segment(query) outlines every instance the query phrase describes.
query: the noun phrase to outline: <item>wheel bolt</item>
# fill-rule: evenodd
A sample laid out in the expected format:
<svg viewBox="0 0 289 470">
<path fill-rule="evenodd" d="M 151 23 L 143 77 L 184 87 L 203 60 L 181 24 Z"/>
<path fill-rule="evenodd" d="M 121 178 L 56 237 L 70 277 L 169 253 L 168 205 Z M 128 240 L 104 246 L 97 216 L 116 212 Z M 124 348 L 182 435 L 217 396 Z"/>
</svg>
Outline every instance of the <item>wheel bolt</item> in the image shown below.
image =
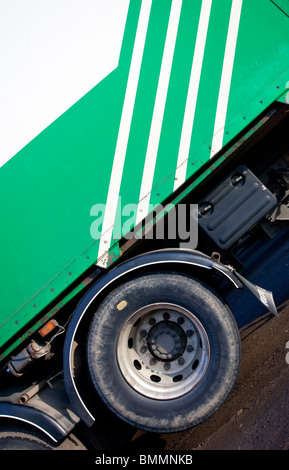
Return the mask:
<svg viewBox="0 0 289 470">
<path fill-rule="evenodd" d="M 191 345 L 188 345 L 187 348 L 187 352 L 192 352 L 194 349 L 195 348 Z"/>
<path fill-rule="evenodd" d="M 141 352 L 144 353 L 147 351 L 147 348 L 144 344 L 140 349 Z"/>
<path fill-rule="evenodd" d="M 187 336 L 190 337 L 193 335 L 193 331 L 191 330 L 187 330 L 186 333 Z"/>
<path fill-rule="evenodd" d="M 149 320 L 149 324 L 152 325 L 153 325 L 157 322 L 156 321 L 154 318 L 150 318 Z"/>
<path fill-rule="evenodd" d="M 166 371 L 170 370 L 171 366 L 171 364 L 170 363 L 166 363 L 164 364 L 164 368 Z"/>
<path fill-rule="evenodd" d="M 142 330 L 140 333 L 141 337 L 144 338 L 147 336 L 147 331 L 146 330 Z"/>
<path fill-rule="evenodd" d="M 181 317 L 179 317 L 177 321 L 178 324 L 180 325 L 184 323 L 184 319 Z"/>
<path fill-rule="evenodd" d="M 157 361 L 157 359 L 155 358 L 151 358 L 150 361 L 150 365 L 155 365 Z"/>
<path fill-rule="evenodd" d="M 180 357 L 178 360 L 179 365 L 184 365 L 185 361 L 183 357 Z"/>
</svg>

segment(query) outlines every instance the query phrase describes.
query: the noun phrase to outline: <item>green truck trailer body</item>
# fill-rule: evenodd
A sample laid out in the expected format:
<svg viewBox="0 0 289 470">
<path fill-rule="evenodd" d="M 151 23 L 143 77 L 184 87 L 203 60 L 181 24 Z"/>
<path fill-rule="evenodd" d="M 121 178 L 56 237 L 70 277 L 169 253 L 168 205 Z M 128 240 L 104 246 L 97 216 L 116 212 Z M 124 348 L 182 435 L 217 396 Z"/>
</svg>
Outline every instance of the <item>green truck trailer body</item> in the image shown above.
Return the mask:
<svg viewBox="0 0 289 470">
<path fill-rule="evenodd" d="M 111 230 L 116 222 L 117 203 L 143 205 L 143 216 L 148 212 L 148 204 L 162 203 L 178 185 L 186 180 L 275 100 L 284 98 L 289 77 L 288 64 L 288 17 L 270 1 L 166 1 L 136 1 L 122 3 L 127 13 L 118 63 L 113 71 L 4 164 L 1 169 L 1 315 L 0 342 L 2 346 L 87 269 L 93 263 L 101 263 L 103 256 L 114 243 Z M 100 229 L 97 204 L 107 204 L 103 222 L 103 237 L 95 239 Z M 4 61 L 4 74 L 10 75 Z M 8 18 L 13 21 L 13 11 Z"/>
<path fill-rule="evenodd" d="M 68 295 L 72 296 L 84 287 L 78 280 L 92 267 L 109 268 L 121 255 L 119 244 L 126 234 L 149 214 L 152 208 L 170 199 L 174 204 L 182 193 L 205 179 L 232 154 L 230 150 L 240 135 L 250 132 L 275 102 L 286 107 L 289 84 L 289 9 L 286 1 L 253 0 L 122 0 L 50 3 L 39 6 L 32 0 L 24 4 L 2 2 L 0 15 L 2 23 L 1 72 L 2 121 L 0 185 L 0 350 L 2 360 L 27 336 L 37 329 L 42 314 L 53 314 Z"/>
</svg>

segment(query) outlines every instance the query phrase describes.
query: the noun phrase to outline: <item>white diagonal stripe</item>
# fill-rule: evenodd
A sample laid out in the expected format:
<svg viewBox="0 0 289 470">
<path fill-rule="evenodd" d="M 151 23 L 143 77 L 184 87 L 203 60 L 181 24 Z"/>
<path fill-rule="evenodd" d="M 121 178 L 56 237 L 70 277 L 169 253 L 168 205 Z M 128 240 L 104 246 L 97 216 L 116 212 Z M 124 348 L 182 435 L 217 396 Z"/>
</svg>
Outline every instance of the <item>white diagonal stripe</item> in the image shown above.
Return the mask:
<svg viewBox="0 0 289 470">
<path fill-rule="evenodd" d="M 148 213 L 149 201 L 149 196 L 152 186 L 160 137 L 162 125 L 171 70 L 175 47 L 180 15 L 182 4 L 182 0 L 173 0 L 170 15 L 163 55 L 159 79 L 153 114 L 151 125 L 144 169 L 140 193 L 136 223 L 140 222 Z"/>
<path fill-rule="evenodd" d="M 117 209 L 118 200 L 124 164 L 128 141 L 137 88 L 142 60 L 147 31 L 152 1 L 153 0 L 142 0 L 142 2 L 136 35 L 132 58 L 129 74 L 124 102 L 119 130 L 111 176 L 102 228 L 102 233 L 99 245 L 98 259 L 109 249 L 113 230 L 113 226 Z"/>
<path fill-rule="evenodd" d="M 223 143 L 223 137 L 226 118 L 229 95 L 236 47 L 241 13 L 242 5 L 242 0 L 233 0 L 232 5 L 228 30 L 222 73 L 216 114 L 212 144 L 211 155 L 212 158 L 222 147 Z"/>
<path fill-rule="evenodd" d="M 189 152 L 191 137 L 195 114 L 196 105 L 199 87 L 201 73 L 205 47 L 209 22 L 212 0 L 203 0 L 201 10 L 199 21 L 196 41 L 194 55 L 192 65 L 188 91 L 182 130 L 175 179 L 174 190 L 178 188 L 186 179 L 187 161 L 189 156 Z"/>
</svg>

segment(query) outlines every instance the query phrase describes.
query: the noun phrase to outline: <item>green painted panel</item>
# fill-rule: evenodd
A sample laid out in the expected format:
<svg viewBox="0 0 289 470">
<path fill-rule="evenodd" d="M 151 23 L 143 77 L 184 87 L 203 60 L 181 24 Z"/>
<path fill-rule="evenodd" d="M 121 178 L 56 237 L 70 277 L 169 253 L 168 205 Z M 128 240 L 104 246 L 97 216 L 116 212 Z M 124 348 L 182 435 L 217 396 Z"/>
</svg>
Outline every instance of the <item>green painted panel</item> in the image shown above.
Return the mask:
<svg viewBox="0 0 289 470">
<path fill-rule="evenodd" d="M 289 17 L 289 5 L 288 0 L 271 0 L 273 4 L 277 6 L 281 11 Z"/>
<path fill-rule="evenodd" d="M 153 3 L 145 48 L 142 61 L 142 68 L 139 80 L 131 126 L 131 130 L 127 148 L 122 180 L 120 191 L 121 199 L 118 213 L 127 205 L 131 205 L 132 208 L 137 207 L 147 148 L 157 89 L 169 17 L 171 5 L 171 1 L 161 0 Z M 120 219 L 119 228 L 119 232 L 123 233 L 122 224 L 125 220 Z M 134 185 L 130 185 L 132 177 L 134 181 Z M 118 219 L 114 222 L 118 225 Z"/>
<path fill-rule="evenodd" d="M 260 0 L 130 0 L 119 61 L 115 69 L 3 166 L 0 170 L 0 348 L 94 263 L 105 266 L 109 259 L 107 253 L 110 248 L 117 258 L 117 239 L 123 234 L 123 224 L 130 218 L 130 225 L 140 215 L 135 212 L 123 214 L 123 208 L 141 207 L 144 202 L 154 204 L 163 202 L 178 186 L 189 178 L 228 143 L 275 100 L 284 95 L 289 81 L 289 19 L 272 1 Z M 92 236 L 91 227 L 95 220 L 103 231 L 100 239 Z M 91 208 L 111 202 L 102 217 Z"/>
<path fill-rule="evenodd" d="M 97 260 L 98 241 L 93 240 L 90 235 L 91 216 L 90 211 L 95 201 L 104 203 L 106 199 L 115 145 L 120 119 L 140 4 L 133 1 L 127 19 L 127 27 L 118 68 L 88 93 L 2 167 L 0 173 L 0 207 L 1 221 L 0 244 L 1 248 L 0 259 L 0 297 L 1 301 L 0 320 L 0 347 L 54 299 Z"/>
</svg>

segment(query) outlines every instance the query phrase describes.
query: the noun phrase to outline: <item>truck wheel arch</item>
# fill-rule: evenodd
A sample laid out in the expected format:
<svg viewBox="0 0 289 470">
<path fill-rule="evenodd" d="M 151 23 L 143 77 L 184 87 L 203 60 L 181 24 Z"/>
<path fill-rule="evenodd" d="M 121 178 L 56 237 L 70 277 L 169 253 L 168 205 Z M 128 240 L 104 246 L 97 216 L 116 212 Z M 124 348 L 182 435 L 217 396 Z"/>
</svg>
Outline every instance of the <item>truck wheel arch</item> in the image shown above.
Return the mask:
<svg viewBox="0 0 289 470">
<path fill-rule="evenodd" d="M 11 423 L 11 426 L 14 430 L 12 422 L 13 423 L 17 422 L 17 429 L 19 428 L 20 424 L 27 427 L 28 433 L 33 433 L 33 430 L 38 432 L 42 437 L 48 439 L 51 444 L 52 445 L 63 439 L 67 434 L 67 430 L 63 428 L 59 422 L 51 416 L 31 407 L 17 405 L 4 402 L 0 404 L 0 413 L 1 423 L 3 421 Z M 2 430 L 7 428 L 2 426 Z"/>
<path fill-rule="evenodd" d="M 183 270 L 200 270 L 200 272 L 218 272 L 230 281 L 235 288 L 241 288 L 243 285 L 234 273 L 229 268 L 198 251 L 177 249 L 164 249 L 143 254 L 122 263 L 105 273 L 91 288 L 80 301 L 71 319 L 68 327 L 64 345 L 63 358 L 63 369 L 65 381 L 66 391 L 72 406 L 79 417 L 86 425 L 92 426 L 95 420 L 94 416 L 87 405 L 77 384 L 77 377 L 78 371 L 75 365 L 75 347 L 77 334 L 81 331 L 82 322 L 88 313 L 90 307 L 98 301 L 104 294 L 123 281 L 144 271 L 147 272 L 151 269 L 156 269 L 160 271 L 171 269 L 173 267 L 176 272 L 183 272 Z"/>
</svg>

